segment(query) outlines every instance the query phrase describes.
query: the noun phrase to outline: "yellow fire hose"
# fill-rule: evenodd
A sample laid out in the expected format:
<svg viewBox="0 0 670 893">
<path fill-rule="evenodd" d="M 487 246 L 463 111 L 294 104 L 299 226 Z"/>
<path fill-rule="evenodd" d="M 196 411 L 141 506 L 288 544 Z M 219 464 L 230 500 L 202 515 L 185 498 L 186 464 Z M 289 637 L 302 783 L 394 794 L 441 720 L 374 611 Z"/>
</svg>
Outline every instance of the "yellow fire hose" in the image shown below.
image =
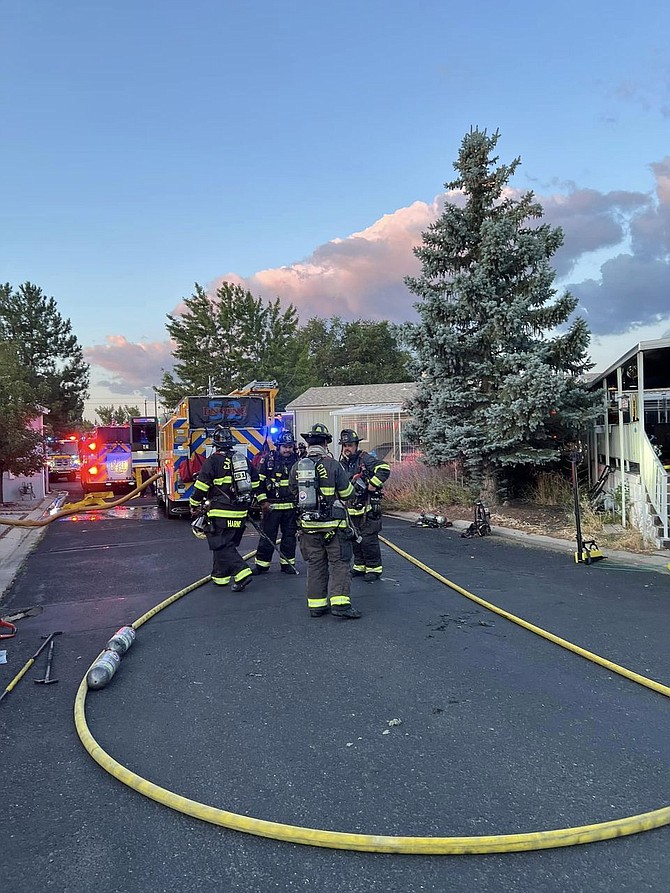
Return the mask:
<svg viewBox="0 0 670 893">
<path fill-rule="evenodd" d="M 161 473 L 156 473 L 142 482 L 142 484 L 116 500 L 105 500 L 101 493 L 98 501 L 94 502 L 88 499 L 70 505 L 68 509 L 61 510 L 45 518 L 39 520 L 23 519 L 12 519 L 0 517 L 0 524 L 14 527 L 31 528 L 37 528 L 45 526 L 60 518 L 76 514 L 109 509 L 123 504 L 134 498 L 159 477 Z"/>
<path fill-rule="evenodd" d="M 570 846 L 601 841 L 651 830 L 670 824 L 670 805 L 644 813 L 599 823 L 569 828 L 473 837 L 419 837 L 361 834 L 301 827 L 241 815 L 189 799 L 159 786 L 131 771 L 105 752 L 93 737 L 86 723 L 85 710 L 87 683 L 85 674 L 75 698 L 74 719 L 77 732 L 84 746 L 91 756 L 103 769 L 123 783 L 156 802 L 192 817 L 233 830 L 292 843 L 338 849 L 420 855 L 447 855 L 480 854 L 526 851 Z M 670 696 L 670 688 L 617 665 L 539 628 L 477 597 L 426 566 L 384 538 L 379 538 L 390 548 L 439 581 L 490 610 L 559 645 L 666 696 Z M 132 625 L 136 629 L 175 601 L 208 581 L 211 577 L 206 577 L 172 595 L 136 620 Z"/>
</svg>

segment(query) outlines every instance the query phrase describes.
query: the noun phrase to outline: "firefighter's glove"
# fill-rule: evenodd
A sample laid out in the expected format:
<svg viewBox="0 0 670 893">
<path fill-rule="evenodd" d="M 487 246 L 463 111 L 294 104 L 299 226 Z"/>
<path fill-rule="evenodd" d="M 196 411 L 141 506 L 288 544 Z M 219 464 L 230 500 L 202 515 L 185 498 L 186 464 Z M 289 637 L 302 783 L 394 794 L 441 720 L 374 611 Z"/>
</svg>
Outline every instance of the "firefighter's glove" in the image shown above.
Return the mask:
<svg viewBox="0 0 670 893">
<path fill-rule="evenodd" d="M 261 501 L 260 506 L 261 512 L 263 517 L 267 516 L 271 510 L 270 501 L 266 500 L 262 502 Z"/>
<path fill-rule="evenodd" d="M 202 507 L 198 507 L 192 506 L 190 508 L 190 514 L 192 518 L 198 518 L 203 512 Z"/>
</svg>

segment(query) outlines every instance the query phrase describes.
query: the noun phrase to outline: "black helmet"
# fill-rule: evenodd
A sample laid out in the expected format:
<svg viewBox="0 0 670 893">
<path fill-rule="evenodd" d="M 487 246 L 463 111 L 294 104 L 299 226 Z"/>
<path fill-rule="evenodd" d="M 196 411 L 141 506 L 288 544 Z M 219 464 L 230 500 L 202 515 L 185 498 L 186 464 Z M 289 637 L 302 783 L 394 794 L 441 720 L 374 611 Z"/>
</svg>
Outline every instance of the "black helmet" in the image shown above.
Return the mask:
<svg viewBox="0 0 670 893">
<path fill-rule="evenodd" d="M 295 439 L 292 432 L 289 430 L 282 430 L 278 435 L 275 441 L 275 443 L 279 446 L 285 445 L 283 446 L 295 445 Z"/>
<path fill-rule="evenodd" d="M 352 429 L 342 429 L 340 433 L 339 445 L 346 445 L 354 443 L 357 444 L 359 443 L 360 439 L 356 431 Z"/>
<path fill-rule="evenodd" d="M 320 423 L 314 423 L 309 432 L 300 434 L 301 436 L 306 443 L 310 445 L 321 442 L 328 444 L 332 442 L 332 437 L 326 426 Z"/>
<path fill-rule="evenodd" d="M 235 444 L 235 440 L 229 427 L 220 425 L 215 428 L 212 437 L 212 444 L 217 449 L 233 448 Z"/>
</svg>

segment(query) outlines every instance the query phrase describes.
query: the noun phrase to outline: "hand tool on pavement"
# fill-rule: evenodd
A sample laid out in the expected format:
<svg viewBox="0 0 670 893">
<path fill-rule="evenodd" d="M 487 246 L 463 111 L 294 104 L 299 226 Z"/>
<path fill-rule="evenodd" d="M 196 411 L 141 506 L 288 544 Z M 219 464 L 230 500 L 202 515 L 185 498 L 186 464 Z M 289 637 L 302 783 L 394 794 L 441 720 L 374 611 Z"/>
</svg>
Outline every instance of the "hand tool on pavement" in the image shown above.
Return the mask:
<svg viewBox="0 0 670 893">
<path fill-rule="evenodd" d="M 2 620 L 11 622 L 22 619 L 26 617 L 35 616 L 41 614 L 43 610 L 43 606 L 38 605 L 25 609 L 19 609 L 9 614 L 2 616 Z"/>
<path fill-rule="evenodd" d="M 47 655 L 47 663 L 45 677 L 42 679 L 33 680 L 37 684 L 44 684 L 46 685 L 59 682 L 57 679 L 51 679 L 51 673 L 54 649 L 55 643 L 55 639 L 52 637 L 50 641 L 48 654 Z"/>
<path fill-rule="evenodd" d="M 5 639 L 13 637 L 16 633 L 16 625 L 3 618 L 0 621 L 0 628 L 6 628 L 12 631 L 5 633 L 0 633 L 0 639 Z"/>
<path fill-rule="evenodd" d="M 0 701 L 2 701 L 13 689 L 43 651 L 56 635 L 62 634 L 62 631 L 57 631 L 50 634 L 33 656 L 29 659 L 19 672 L 0 695 Z"/>
</svg>

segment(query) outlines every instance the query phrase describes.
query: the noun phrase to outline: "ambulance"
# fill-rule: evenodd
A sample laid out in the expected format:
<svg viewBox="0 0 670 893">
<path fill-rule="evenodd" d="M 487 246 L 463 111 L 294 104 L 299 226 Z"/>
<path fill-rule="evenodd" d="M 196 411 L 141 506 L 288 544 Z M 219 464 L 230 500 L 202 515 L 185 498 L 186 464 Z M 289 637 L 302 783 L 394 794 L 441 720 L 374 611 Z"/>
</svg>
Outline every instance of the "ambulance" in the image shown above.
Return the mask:
<svg viewBox="0 0 670 893">
<path fill-rule="evenodd" d="M 189 501 L 196 475 L 212 451 L 211 434 L 218 425 L 228 425 L 237 443 L 235 448 L 252 461 L 256 461 L 272 447 L 272 437 L 278 430 L 275 414 L 275 400 L 279 390 L 275 381 L 253 381 L 243 387 L 225 395 L 185 396 L 172 414 L 164 418 L 159 427 L 158 456 L 160 476 L 156 483 L 156 495 L 158 504 L 168 518 L 190 514 Z"/>
</svg>

